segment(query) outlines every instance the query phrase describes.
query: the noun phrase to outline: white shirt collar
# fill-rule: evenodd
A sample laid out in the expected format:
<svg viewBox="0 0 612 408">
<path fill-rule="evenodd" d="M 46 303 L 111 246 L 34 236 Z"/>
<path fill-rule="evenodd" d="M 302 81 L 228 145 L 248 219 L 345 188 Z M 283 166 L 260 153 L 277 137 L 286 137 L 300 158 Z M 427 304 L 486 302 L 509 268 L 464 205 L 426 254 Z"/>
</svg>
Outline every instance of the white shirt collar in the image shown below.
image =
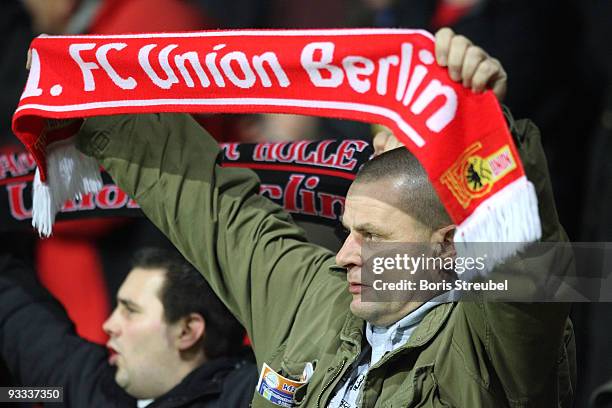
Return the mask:
<svg viewBox="0 0 612 408">
<path fill-rule="evenodd" d="M 409 339 L 412 333 L 431 309 L 442 303 L 448 303 L 452 293 L 446 292 L 432 299 L 409 313 L 404 317 L 388 327 L 374 326 L 367 322 L 366 325 L 366 338 L 372 349 L 370 366 L 375 364 L 387 353 L 395 350 L 405 344 Z"/>
<path fill-rule="evenodd" d="M 155 399 L 140 399 L 138 400 L 137 401 L 137 408 L 144 408 L 151 404 L 154 400 Z"/>
</svg>

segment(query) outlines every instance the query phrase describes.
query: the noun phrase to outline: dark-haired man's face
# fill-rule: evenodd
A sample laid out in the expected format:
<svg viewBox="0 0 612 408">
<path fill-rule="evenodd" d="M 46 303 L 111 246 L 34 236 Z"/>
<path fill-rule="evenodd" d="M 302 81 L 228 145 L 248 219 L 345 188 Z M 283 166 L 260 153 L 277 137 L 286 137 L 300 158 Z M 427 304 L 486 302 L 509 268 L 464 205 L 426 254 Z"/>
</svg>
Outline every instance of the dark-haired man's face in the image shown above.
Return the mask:
<svg viewBox="0 0 612 408">
<path fill-rule="evenodd" d="M 395 322 L 422 303 L 412 304 L 414 302 L 363 302 L 361 298 L 363 285 L 361 276 L 362 262 L 362 248 L 369 242 L 403 242 L 424 243 L 429 242 L 432 235 L 431 231 L 412 217 L 392 204 L 398 187 L 389 180 L 382 180 L 377 182 L 357 182 L 352 185 L 347 194 L 342 222 L 346 230 L 350 233 L 336 257 L 337 264 L 347 268 L 348 289 L 353 297 L 350 307 L 352 313 L 375 325 L 382 326 L 387 326 Z"/>
<path fill-rule="evenodd" d="M 170 390 L 176 383 L 173 372 L 179 359 L 179 352 L 174 343 L 176 327 L 165 322 L 163 306 L 158 296 L 165 279 L 165 271 L 161 269 L 147 269 L 135 268 L 129 274 L 119 289 L 117 296 L 117 307 L 102 327 L 109 336 L 107 346 L 111 352 L 109 363 L 116 367 L 115 381 L 129 394 L 139 399 L 155 398 Z"/>
</svg>

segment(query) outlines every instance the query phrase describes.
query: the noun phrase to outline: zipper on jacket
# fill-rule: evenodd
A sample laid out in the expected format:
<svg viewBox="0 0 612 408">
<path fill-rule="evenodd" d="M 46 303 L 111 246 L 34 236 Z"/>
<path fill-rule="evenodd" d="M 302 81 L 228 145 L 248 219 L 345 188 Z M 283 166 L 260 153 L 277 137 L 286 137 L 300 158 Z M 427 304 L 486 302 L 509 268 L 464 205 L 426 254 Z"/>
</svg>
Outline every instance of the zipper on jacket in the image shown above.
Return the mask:
<svg viewBox="0 0 612 408">
<path fill-rule="evenodd" d="M 342 362 L 339 368 L 330 379 L 324 386 L 321 390 L 317 398 L 317 408 L 319 408 L 322 396 L 325 391 L 335 380 L 342 371 L 346 363 L 346 358 L 343 358 Z"/>
</svg>

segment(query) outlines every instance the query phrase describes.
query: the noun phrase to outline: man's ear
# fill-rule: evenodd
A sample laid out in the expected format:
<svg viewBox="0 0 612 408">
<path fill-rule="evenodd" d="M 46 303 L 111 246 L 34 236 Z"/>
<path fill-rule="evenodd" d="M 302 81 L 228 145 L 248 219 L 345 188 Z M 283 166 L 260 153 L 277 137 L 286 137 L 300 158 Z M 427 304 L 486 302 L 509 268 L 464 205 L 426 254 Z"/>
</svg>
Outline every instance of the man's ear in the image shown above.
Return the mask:
<svg viewBox="0 0 612 408">
<path fill-rule="evenodd" d="M 438 250 L 435 255 L 443 258 L 454 257 L 456 256 L 456 251 L 454 243 L 454 236 L 456 229 L 456 225 L 448 225 L 437 230 L 432 233 L 431 242 L 437 246 Z"/>
<path fill-rule="evenodd" d="M 183 351 L 188 350 L 201 340 L 205 333 L 205 319 L 198 313 L 190 313 L 188 316 L 182 317 L 178 323 L 178 336 L 176 340 L 178 350 Z"/>
</svg>

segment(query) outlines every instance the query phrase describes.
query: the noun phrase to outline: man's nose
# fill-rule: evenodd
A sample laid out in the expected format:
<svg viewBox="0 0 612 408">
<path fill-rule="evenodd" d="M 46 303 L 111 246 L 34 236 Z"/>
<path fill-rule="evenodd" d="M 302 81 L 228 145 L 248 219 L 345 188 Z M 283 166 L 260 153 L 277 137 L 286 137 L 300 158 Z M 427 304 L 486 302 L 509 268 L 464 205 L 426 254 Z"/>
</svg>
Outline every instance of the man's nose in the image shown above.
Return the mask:
<svg viewBox="0 0 612 408">
<path fill-rule="evenodd" d="M 336 262 L 338 266 L 348 267 L 352 265 L 361 266 L 362 261 L 361 254 L 361 240 L 355 233 L 351 232 L 344 242 L 343 245 L 336 255 Z"/>
<path fill-rule="evenodd" d="M 102 328 L 105 333 L 110 336 L 115 336 L 119 334 L 119 326 L 116 321 L 116 317 L 117 307 L 113 312 L 107 319 L 103 324 Z"/>
</svg>

